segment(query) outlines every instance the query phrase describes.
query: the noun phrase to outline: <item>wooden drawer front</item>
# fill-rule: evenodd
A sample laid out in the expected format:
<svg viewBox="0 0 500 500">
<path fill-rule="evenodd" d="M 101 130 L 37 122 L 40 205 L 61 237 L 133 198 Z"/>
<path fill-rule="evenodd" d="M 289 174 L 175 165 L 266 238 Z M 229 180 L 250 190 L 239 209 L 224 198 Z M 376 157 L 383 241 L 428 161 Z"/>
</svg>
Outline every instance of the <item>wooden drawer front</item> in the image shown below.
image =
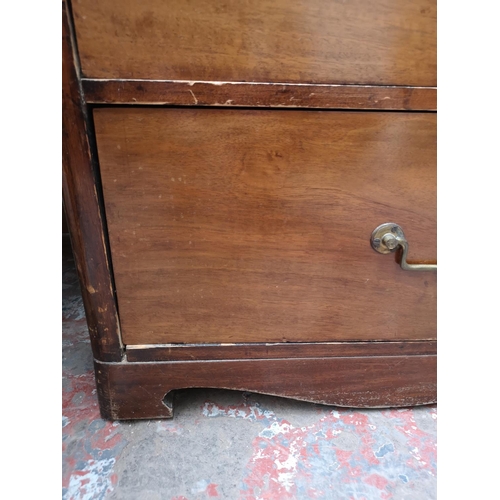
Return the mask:
<svg viewBox="0 0 500 500">
<path fill-rule="evenodd" d="M 436 0 L 253 0 L 249 1 L 229 0 L 173 0 L 79 0 L 72 4 L 83 76 L 95 78 L 199 80 L 224 81 L 345 83 L 428 86 L 436 86 Z"/>
<path fill-rule="evenodd" d="M 373 251 L 369 241 L 372 230 L 382 222 L 400 223 L 410 243 L 409 261 L 433 262 L 436 254 L 436 114 L 424 113 L 142 108 L 100 109 L 94 111 L 100 165 L 123 339 L 126 344 L 362 340 L 431 339 L 436 337 L 436 273 L 402 271 L 393 255 L 381 255 Z"/>
</svg>

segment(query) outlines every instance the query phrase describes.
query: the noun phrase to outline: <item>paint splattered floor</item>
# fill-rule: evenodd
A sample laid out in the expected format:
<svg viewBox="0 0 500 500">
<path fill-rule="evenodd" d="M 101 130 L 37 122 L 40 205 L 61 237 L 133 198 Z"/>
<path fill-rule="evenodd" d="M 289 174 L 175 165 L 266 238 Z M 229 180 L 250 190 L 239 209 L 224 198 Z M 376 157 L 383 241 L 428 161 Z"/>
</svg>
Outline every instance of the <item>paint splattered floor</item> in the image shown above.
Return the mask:
<svg viewBox="0 0 500 500">
<path fill-rule="evenodd" d="M 229 391 L 205 390 L 178 391 L 175 402 L 174 420 L 111 423 L 100 419 L 92 369 L 92 358 L 78 282 L 70 248 L 66 241 L 63 251 L 63 499 L 166 500 L 197 500 L 215 498 L 235 500 L 265 499 L 270 500 L 298 499 L 395 500 L 431 500 L 436 498 L 436 407 L 422 407 L 413 409 L 360 411 L 321 406 L 273 397 Z"/>
</svg>

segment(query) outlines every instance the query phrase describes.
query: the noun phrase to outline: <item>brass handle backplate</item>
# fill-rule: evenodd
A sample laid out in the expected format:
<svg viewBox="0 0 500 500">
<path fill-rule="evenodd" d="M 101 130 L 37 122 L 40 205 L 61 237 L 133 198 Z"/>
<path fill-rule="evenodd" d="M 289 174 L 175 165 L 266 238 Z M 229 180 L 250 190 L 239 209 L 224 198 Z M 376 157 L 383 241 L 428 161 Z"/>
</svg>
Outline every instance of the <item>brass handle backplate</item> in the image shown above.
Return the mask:
<svg viewBox="0 0 500 500">
<path fill-rule="evenodd" d="M 379 253 L 384 254 L 395 252 L 398 248 L 402 248 L 400 263 L 401 269 L 409 271 L 437 271 L 437 264 L 410 264 L 407 262 L 408 246 L 408 242 L 401 227 L 399 225 L 392 223 L 384 223 L 376 228 L 372 233 L 370 242 L 373 249 Z"/>
</svg>

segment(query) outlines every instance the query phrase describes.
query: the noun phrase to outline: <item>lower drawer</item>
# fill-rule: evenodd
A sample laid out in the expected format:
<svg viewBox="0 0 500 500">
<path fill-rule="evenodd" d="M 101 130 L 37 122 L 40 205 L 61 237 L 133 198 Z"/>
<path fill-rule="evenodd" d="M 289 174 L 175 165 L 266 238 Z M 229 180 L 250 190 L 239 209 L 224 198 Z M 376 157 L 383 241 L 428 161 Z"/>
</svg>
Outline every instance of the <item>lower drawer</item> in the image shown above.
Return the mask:
<svg viewBox="0 0 500 500">
<path fill-rule="evenodd" d="M 436 338 L 436 274 L 431 272 L 402 271 L 394 255 L 379 255 L 370 246 L 372 229 L 387 221 L 401 225 L 410 244 L 408 261 L 436 262 L 436 115 L 429 113 L 219 109 L 103 108 L 94 110 L 95 129 L 123 341 L 127 344 L 351 341 L 362 340 L 419 340 Z"/>
</svg>

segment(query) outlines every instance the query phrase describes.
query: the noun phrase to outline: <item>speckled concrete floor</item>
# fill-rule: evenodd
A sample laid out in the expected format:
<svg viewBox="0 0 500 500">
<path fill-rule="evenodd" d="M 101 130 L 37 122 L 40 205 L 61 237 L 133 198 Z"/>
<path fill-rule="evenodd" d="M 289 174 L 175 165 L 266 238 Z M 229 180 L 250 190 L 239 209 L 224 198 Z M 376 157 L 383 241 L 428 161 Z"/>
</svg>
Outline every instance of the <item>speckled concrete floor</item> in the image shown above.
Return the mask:
<svg viewBox="0 0 500 500">
<path fill-rule="evenodd" d="M 219 390 L 200 390 L 178 391 L 175 401 L 175 416 L 173 420 L 111 423 L 100 418 L 94 383 L 91 352 L 77 277 L 69 245 L 65 242 L 63 255 L 63 499 L 166 500 L 198 500 L 211 498 L 280 500 L 284 499 L 429 500 L 436 498 L 436 407 L 422 407 L 413 409 L 361 411 L 328 407 L 261 395 Z"/>
</svg>

